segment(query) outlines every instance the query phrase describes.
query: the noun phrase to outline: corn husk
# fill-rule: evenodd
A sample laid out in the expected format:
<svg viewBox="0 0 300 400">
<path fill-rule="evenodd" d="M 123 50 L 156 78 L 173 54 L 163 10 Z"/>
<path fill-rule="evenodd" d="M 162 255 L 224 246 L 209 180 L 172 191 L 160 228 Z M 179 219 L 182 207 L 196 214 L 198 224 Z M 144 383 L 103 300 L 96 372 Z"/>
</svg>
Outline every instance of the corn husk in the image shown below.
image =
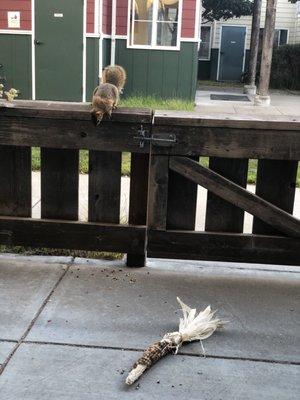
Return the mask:
<svg viewBox="0 0 300 400">
<path fill-rule="evenodd" d="M 196 308 L 192 309 L 180 300 L 177 296 L 177 300 L 181 307 L 183 315 L 179 322 L 179 327 L 178 331 L 165 334 L 161 340 L 149 346 L 144 352 L 134 365 L 126 379 L 126 384 L 131 385 L 148 369 L 166 355 L 172 352 L 176 354 L 179 348 L 185 343 L 200 340 L 204 340 L 210 337 L 215 331 L 223 326 L 224 322 L 215 317 L 215 311 L 212 312 L 210 306 L 197 314 Z"/>
</svg>

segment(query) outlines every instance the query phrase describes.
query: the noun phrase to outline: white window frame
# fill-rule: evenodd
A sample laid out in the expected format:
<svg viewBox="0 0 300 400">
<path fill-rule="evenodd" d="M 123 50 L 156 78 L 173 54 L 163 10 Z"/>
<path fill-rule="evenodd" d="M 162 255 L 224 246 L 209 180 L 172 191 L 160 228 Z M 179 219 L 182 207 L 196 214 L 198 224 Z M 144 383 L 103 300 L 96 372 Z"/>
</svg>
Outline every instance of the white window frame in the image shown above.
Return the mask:
<svg viewBox="0 0 300 400">
<path fill-rule="evenodd" d="M 283 45 L 280 45 L 280 41 L 281 31 L 287 31 L 287 40 L 286 44 L 290 43 L 289 42 L 289 29 L 285 28 L 277 28 L 276 26 L 275 31 L 279 31 L 278 40 L 277 46 L 279 47 Z"/>
<path fill-rule="evenodd" d="M 210 61 L 211 59 L 212 40 L 212 25 L 206 25 L 202 24 L 200 30 L 200 45 L 201 45 L 202 40 L 201 39 L 201 29 L 206 27 L 210 28 L 210 32 L 209 49 L 209 54 L 208 58 L 202 58 L 198 57 L 198 60 L 201 61 Z M 198 54 L 200 50 L 200 47 L 199 45 L 199 49 Z"/>
<path fill-rule="evenodd" d="M 141 49 L 156 50 L 163 50 L 178 51 L 180 50 L 181 38 L 182 13 L 182 6 L 183 0 L 179 0 L 179 5 L 177 27 L 177 46 L 160 46 L 155 44 L 157 39 L 157 24 L 158 4 L 158 0 L 153 0 L 153 13 L 152 26 L 152 30 L 151 45 L 135 45 L 130 43 L 134 28 L 134 18 L 132 18 L 130 24 L 130 14 L 131 12 L 133 17 L 133 0 L 128 0 L 128 9 L 127 32 L 127 48 Z"/>
</svg>

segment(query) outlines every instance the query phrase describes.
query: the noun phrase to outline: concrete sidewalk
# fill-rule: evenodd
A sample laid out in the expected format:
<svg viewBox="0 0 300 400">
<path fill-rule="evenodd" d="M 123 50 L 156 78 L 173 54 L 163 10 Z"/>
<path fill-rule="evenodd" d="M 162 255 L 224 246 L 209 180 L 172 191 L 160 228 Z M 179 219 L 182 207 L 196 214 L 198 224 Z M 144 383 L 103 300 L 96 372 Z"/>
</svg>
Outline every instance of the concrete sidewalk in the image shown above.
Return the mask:
<svg viewBox="0 0 300 400">
<path fill-rule="evenodd" d="M 79 174 L 79 219 L 82 221 L 87 221 L 88 215 L 88 175 Z M 198 186 L 197 206 L 196 215 L 196 230 L 204 230 L 205 224 L 206 205 L 207 197 L 207 190 L 200 186 Z M 120 218 L 122 224 L 128 221 L 129 205 L 129 201 L 130 177 L 122 177 L 121 182 Z M 32 196 L 33 200 L 32 215 L 33 218 L 40 218 L 41 214 L 41 204 L 40 181 L 40 172 L 32 172 Z M 300 220 L 300 188 L 296 189 L 293 215 Z M 251 233 L 252 231 L 253 216 L 245 212 L 244 225 L 244 233 Z M 255 185 L 248 185 L 247 188 L 250 192 L 255 193 Z"/>
<path fill-rule="evenodd" d="M 197 90 L 195 99 L 196 107 L 195 111 L 199 114 L 213 115 L 214 114 L 224 114 L 253 115 L 260 116 L 264 115 L 271 116 L 291 116 L 300 117 L 300 95 L 291 94 L 280 91 L 271 91 L 270 95 L 271 97 L 271 105 L 266 107 L 253 106 L 253 99 L 250 95 L 248 97 L 250 101 L 231 101 L 211 100 L 210 95 L 213 94 L 221 94 L 240 95 L 244 93 L 242 88 L 225 88 L 211 86 L 213 87 L 204 87 L 203 90 Z"/>
<path fill-rule="evenodd" d="M 127 269 L 122 262 L 96 261 L 70 258 L 28 257 L 1 255 L 0 260 L 0 361 L 2 368 L 0 379 L 0 400 L 119 399 L 224 399 L 272 399 L 289 400 L 298 399 L 300 387 L 299 301 L 300 274 L 297 268 L 289 267 L 203 262 L 191 262 L 152 260 L 144 269 Z M 167 332 L 176 330 L 180 314 L 175 296 L 180 296 L 183 301 L 200 309 L 210 303 L 222 318 L 230 321 L 225 329 L 203 342 L 207 354 L 204 358 L 199 342 L 184 346 L 178 356 L 169 356 L 159 362 L 132 387 L 125 387 L 124 380 L 131 366 L 144 348 Z"/>
</svg>

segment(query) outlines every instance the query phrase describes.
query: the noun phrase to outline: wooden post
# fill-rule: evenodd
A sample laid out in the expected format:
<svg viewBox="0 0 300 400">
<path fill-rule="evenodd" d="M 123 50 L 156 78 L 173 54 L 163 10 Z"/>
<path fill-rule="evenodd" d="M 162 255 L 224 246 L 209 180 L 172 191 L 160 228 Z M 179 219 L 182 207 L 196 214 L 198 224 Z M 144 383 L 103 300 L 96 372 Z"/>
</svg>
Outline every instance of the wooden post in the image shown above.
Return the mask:
<svg viewBox="0 0 300 400">
<path fill-rule="evenodd" d="M 262 0 L 254 0 L 252 21 L 251 36 L 250 50 L 249 61 L 248 73 L 247 84 L 244 88 L 244 92 L 251 95 L 256 95 L 256 81 L 257 63 L 259 43 L 260 24 L 261 16 Z"/>
<path fill-rule="evenodd" d="M 273 45 L 275 26 L 276 12 L 277 0 L 267 0 L 266 15 L 264 32 L 263 39 L 262 58 L 261 63 L 260 74 L 260 78 L 258 90 L 258 96 L 256 96 L 254 104 L 258 106 L 265 106 L 270 105 L 269 87 L 271 68 L 272 63 Z"/>
</svg>

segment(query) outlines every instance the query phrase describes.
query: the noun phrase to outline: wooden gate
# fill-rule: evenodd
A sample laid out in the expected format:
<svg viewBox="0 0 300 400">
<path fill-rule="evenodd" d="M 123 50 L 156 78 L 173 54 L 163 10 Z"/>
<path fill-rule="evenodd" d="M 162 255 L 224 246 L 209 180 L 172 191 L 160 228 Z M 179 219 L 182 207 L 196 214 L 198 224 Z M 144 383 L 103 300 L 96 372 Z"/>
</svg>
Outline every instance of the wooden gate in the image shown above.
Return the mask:
<svg viewBox="0 0 300 400">
<path fill-rule="evenodd" d="M 300 142 L 299 121 L 288 117 L 256 118 L 235 116 L 231 118 L 217 117 L 198 118 L 193 115 L 180 116 L 176 113 L 164 113 L 156 112 L 152 132 L 152 140 L 150 163 L 148 215 L 148 257 L 155 257 L 282 264 L 300 264 L 300 221 L 292 216 L 294 203 L 297 170 L 300 153 Z M 195 222 L 197 198 L 197 185 L 203 186 L 208 192 L 204 232 L 195 232 Z M 246 190 L 249 159 L 258 159 L 258 170 L 256 195 Z M 244 210 L 254 216 L 252 234 L 243 234 Z M 199 164 L 199 155 L 209 157 L 209 169 Z M 167 139 L 163 146 L 154 139 Z"/>
<path fill-rule="evenodd" d="M 152 111 L 148 109 L 121 109 L 115 112 L 111 120 L 102 122 L 100 127 L 96 127 L 91 123 L 90 106 L 82 104 L 20 101 L 17 106 L 10 107 L 5 103 L 0 104 L 0 244 L 11 246 L 22 246 L 116 252 L 127 253 L 127 261 L 129 266 L 143 266 L 145 262 L 147 189 L 149 149 L 149 144 L 140 149 L 139 140 L 134 138 L 142 131 L 149 134 L 151 127 Z M 80 222 L 78 216 L 79 149 L 89 150 L 88 222 Z M 41 219 L 32 218 L 31 173 L 31 147 L 41 147 Z M 121 158 L 122 152 L 131 152 L 131 171 L 129 217 L 128 223 L 120 222 Z"/>
<path fill-rule="evenodd" d="M 118 109 L 110 121 L 103 121 L 99 127 L 94 127 L 90 120 L 89 106 L 81 104 L 21 101 L 11 107 L 0 103 L 0 244 L 12 246 L 27 246 L 117 252 L 127 253 L 127 265 L 136 267 L 145 265 L 146 257 L 159 257 L 300 265 L 300 221 L 292 216 L 294 203 L 298 161 L 300 157 L 300 119 L 287 117 L 257 118 L 235 116 L 205 117 L 172 112 L 156 112 L 153 119 L 152 110 Z M 79 149 L 89 150 L 88 222 L 78 221 L 78 178 Z M 41 148 L 41 219 L 32 218 L 31 171 L 31 148 L 35 146 Z M 120 223 L 121 152 L 131 152 L 130 202 L 128 223 Z M 208 189 L 204 232 L 195 231 L 198 184 Z M 256 195 L 246 191 L 248 159 L 258 159 L 258 172 Z M 254 215 L 253 234 L 243 234 L 244 210 Z M 209 157 L 209 169 L 199 164 L 199 156 Z"/>
</svg>

